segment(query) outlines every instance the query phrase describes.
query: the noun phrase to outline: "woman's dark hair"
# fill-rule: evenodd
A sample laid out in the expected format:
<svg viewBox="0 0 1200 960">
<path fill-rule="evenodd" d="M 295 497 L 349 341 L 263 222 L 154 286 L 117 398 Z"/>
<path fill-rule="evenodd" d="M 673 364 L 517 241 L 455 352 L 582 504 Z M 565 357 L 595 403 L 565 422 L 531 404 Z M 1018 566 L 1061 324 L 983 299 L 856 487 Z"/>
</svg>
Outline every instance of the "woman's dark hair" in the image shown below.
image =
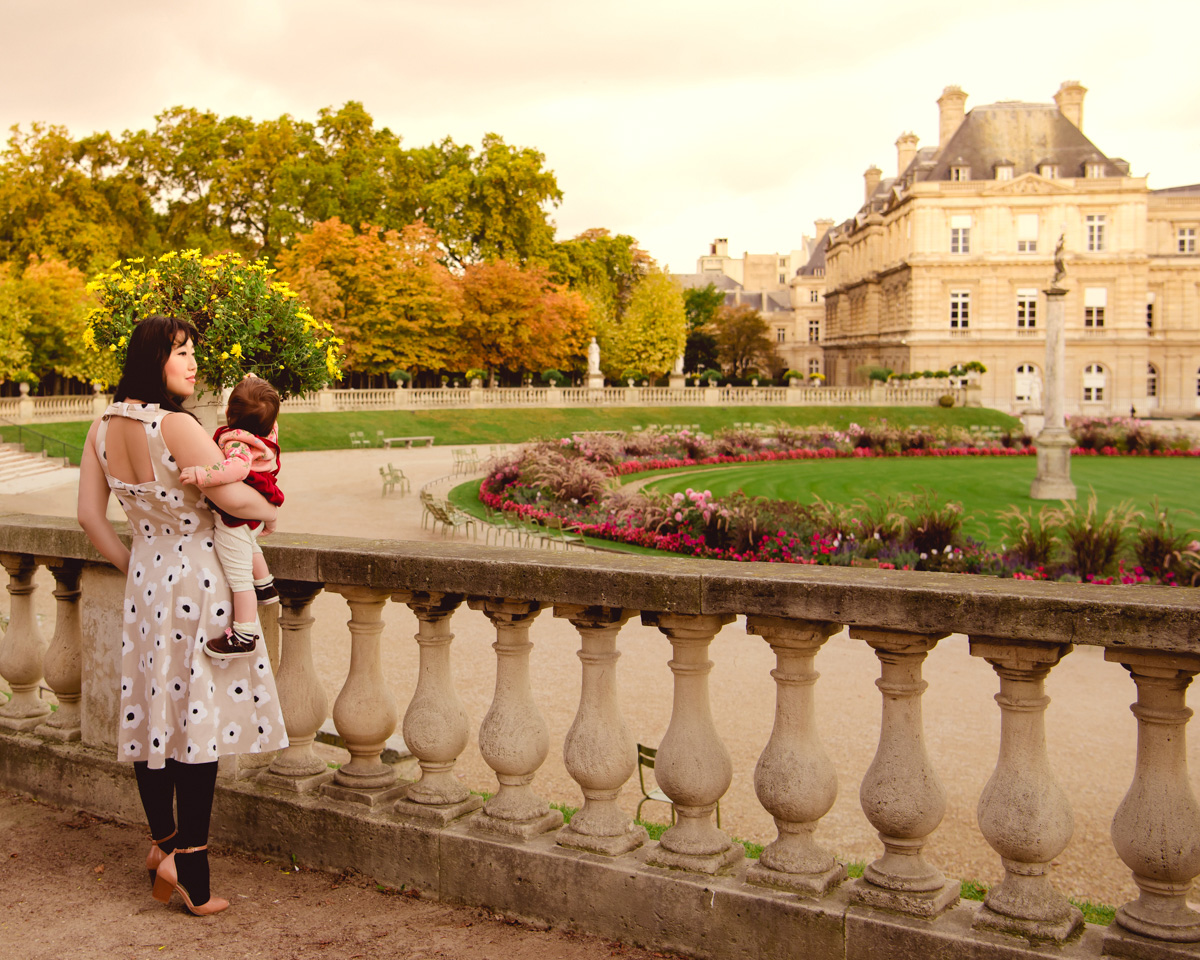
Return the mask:
<svg viewBox="0 0 1200 960">
<path fill-rule="evenodd" d="M 230 427 L 244 430 L 255 435 L 264 437 L 268 435 L 277 420 L 280 406 L 280 395 L 267 381 L 257 377 L 247 377 L 239 382 L 233 389 L 228 402 L 227 411 L 227 422 Z"/>
<path fill-rule="evenodd" d="M 162 315 L 150 315 L 136 323 L 130 337 L 123 372 L 114 395 L 114 402 L 122 402 L 131 397 L 147 403 L 155 403 L 172 412 L 185 412 L 180 404 L 184 398 L 171 395 L 167 391 L 164 367 L 173 349 L 190 339 L 195 345 L 200 337 L 196 328 L 188 321 Z"/>
</svg>

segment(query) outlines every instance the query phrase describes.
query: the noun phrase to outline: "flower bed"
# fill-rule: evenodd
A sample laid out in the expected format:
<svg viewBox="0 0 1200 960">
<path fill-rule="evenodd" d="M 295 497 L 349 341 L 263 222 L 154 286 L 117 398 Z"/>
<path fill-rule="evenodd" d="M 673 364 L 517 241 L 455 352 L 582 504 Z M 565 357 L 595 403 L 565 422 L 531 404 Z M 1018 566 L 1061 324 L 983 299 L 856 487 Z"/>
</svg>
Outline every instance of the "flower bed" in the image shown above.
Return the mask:
<svg viewBox="0 0 1200 960">
<path fill-rule="evenodd" d="M 614 479 L 649 471 L 756 462 L 885 457 L 1029 456 L 1037 453 L 1028 437 L 972 435 L 960 428 L 894 430 L 877 421 L 845 431 L 781 426 L 763 430 L 730 429 L 709 438 L 686 431 L 666 434 L 588 435 L 535 443 L 492 465 L 480 488 L 480 500 L 491 509 L 512 511 L 539 522 L 556 517 L 586 536 L 709 559 L 817 564 L 866 565 L 887 569 L 937 570 L 1036 579 L 1072 579 L 1103 583 L 1195 583 L 1200 580 L 1200 543 L 1174 528 L 1172 519 L 1156 507 L 1150 523 L 1128 503 L 1101 514 L 1093 496 L 1085 508 L 1070 504 L 1022 514 L 1013 507 L 1002 516 L 1010 546 L 996 552 L 963 534 L 963 508 L 929 493 L 888 499 L 872 496 L 845 506 L 819 501 L 804 505 L 734 494 L 717 500 L 706 490 L 666 495 L 615 487 Z M 1115 418 L 1111 421 L 1083 420 L 1074 453 L 1089 456 L 1200 456 L 1183 438 L 1151 433 L 1141 422 Z"/>
</svg>

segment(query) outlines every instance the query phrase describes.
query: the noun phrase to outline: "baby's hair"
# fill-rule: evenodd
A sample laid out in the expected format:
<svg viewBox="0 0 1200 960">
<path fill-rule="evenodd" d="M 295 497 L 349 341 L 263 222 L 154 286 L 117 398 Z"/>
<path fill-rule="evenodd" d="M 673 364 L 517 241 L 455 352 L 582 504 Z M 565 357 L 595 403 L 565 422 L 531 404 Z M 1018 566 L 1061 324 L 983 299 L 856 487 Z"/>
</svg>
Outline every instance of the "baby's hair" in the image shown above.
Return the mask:
<svg viewBox="0 0 1200 960">
<path fill-rule="evenodd" d="M 280 397 L 276 390 L 266 381 L 257 377 L 248 377 L 238 383 L 232 391 L 227 408 L 227 422 L 230 427 L 243 430 L 259 436 L 267 436 L 276 422 L 280 406 Z"/>
</svg>

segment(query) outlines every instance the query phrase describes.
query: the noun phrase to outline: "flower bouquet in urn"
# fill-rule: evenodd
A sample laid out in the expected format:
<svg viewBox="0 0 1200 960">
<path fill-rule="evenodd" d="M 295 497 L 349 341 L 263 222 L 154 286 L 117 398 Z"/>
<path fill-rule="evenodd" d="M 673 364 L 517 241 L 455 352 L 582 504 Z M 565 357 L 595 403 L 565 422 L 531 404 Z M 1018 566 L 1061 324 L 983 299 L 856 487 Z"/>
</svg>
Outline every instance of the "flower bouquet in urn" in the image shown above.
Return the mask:
<svg viewBox="0 0 1200 960">
<path fill-rule="evenodd" d="M 247 263 L 234 253 L 202 257 L 198 249 L 167 253 L 148 264 L 142 257 L 117 262 L 91 279 L 87 288 L 101 303 L 90 312 L 84 337 L 87 347 L 111 354 L 119 369 L 123 364 L 126 346 L 134 325 L 145 316 L 161 314 L 189 320 L 199 332 L 201 341 L 196 346 L 197 388 L 215 390 L 234 385 L 250 371 L 271 383 L 283 398 L 312 392 L 341 377 L 340 339 L 334 336 L 332 327 L 314 319 L 287 284 L 271 280 L 273 272 L 263 260 Z"/>
</svg>

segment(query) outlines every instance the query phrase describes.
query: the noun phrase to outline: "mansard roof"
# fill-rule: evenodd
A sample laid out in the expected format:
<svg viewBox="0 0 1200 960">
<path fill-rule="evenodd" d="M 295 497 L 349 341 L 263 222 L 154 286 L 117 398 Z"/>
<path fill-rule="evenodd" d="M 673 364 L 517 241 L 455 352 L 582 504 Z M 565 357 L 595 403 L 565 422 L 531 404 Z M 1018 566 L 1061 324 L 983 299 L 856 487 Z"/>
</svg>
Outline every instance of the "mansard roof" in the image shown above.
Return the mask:
<svg viewBox="0 0 1200 960">
<path fill-rule="evenodd" d="M 909 169 L 913 176 L 907 182 L 950 180 L 952 166 L 970 167 L 972 180 L 992 179 L 996 164 L 1007 163 L 1014 167 L 1014 177 L 1037 171 L 1042 164 L 1056 164 L 1062 177 L 1081 177 L 1087 163 L 1105 163 L 1105 176 L 1127 176 L 1127 166 L 1103 154 L 1055 105 L 1009 101 L 980 106 L 971 110 L 949 141 L 932 162 L 921 163 L 920 154 Z"/>
<path fill-rule="evenodd" d="M 1171 197 L 1172 196 L 1200 196 L 1200 183 L 1196 184 L 1184 185 L 1153 190 L 1149 192 L 1153 196 Z"/>
<path fill-rule="evenodd" d="M 703 288 L 711 284 L 718 290 L 729 291 L 741 290 L 742 285 L 724 273 L 709 272 L 681 274 L 672 274 L 672 278 L 681 285 L 683 289 Z"/>
<path fill-rule="evenodd" d="M 826 251 L 828 244 L 828 232 L 814 242 L 814 248 L 807 262 L 798 270 L 797 275 L 803 277 L 823 276 L 826 263 Z"/>
</svg>

